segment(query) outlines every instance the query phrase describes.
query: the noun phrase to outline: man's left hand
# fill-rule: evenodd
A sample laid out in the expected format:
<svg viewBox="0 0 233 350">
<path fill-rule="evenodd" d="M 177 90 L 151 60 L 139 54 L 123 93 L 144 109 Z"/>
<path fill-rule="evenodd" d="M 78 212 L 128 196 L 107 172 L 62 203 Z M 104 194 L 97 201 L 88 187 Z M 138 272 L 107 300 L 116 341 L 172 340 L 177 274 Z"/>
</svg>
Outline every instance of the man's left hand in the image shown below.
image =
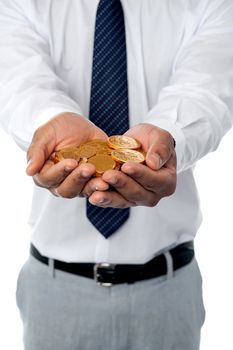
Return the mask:
<svg viewBox="0 0 233 350">
<path fill-rule="evenodd" d="M 149 124 L 139 124 L 128 131 L 125 135 L 130 136 L 141 142 L 143 150 L 146 152 L 146 164 L 141 164 L 130 162 L 123 164 L 120 171 L 111 170 L 107 171 L 103 174 L 102 179 L 112 187 L 116 191 L 95 191 L 93 194 L 87 187 L 84 192 L 89 193 L 89 201 L 94 205 L 105 207 L 124 208 L 134 206 L 143 206 L 154 207 L 164 197 L 172 195 L 176 187 L 176 155 L 174 147 L 174 141 L 170 133 L 164 130 Z"/>
</svg>

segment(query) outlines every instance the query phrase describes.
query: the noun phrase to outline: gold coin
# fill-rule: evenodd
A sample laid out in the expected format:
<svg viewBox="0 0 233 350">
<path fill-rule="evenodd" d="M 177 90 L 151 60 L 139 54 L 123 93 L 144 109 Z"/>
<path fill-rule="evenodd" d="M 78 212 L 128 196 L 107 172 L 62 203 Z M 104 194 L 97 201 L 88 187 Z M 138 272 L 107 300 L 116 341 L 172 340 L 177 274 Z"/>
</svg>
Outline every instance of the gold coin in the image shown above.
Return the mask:
<svg viewBox="0 0 233 350">
<path fill-rule="evenodd" d="M 83 159 L 82 157 L 79 163 L 80 164 L 78 165 L 83 164 L 88 162 L 88 159 L 84 157 Z"/>
<path fill-rule="evenodd" d="M 94 175 L 98 176 L 102 175 L 106 170 L 111 170 L 115 168 L 116 164 L 112 157 L 108 155 L 104 155 L 100 154 L 101 155 L 96 155 L 88 159 L 88 163 L 89 163 L 94 165 L 96 169 L 96 174 Z"/>
<path fill-rule="evenodd" d="M 104 145 L 102 146 L 106 145 L 107 141 L 99 139 L 94 139 L 90 140 L 84 143 L 87 145 Z"/>
<path fill-rule="evenodd" d="M 65 159 L 75 159 L 78 163 L 80 159 L 78 148 L 76 147 L 68 147 L 66 148 L 65 148 L 55 152 L 54 158 L 55 162 L 58 162 Z"/>
<path fill-rule="evenodd" d="M 111 155 L 114 160 L 122 164 L 126 162 L 133 162 L 142 163 L 146 160 L 145 159 L 144 155 L 140 152 L 135 150 L 129 149 L 120 149 L 112 151 Z"/>
<path fill-rule="evenodd" d="M 131 137 L 118 135 L 112 135 L 114 136 L 110 136 L 107 141 L 108 146 L 114 149 L 137 149 L 141 147 L 141 145 L 138 141 Z"/>
<path fill-rule="evenodd" d="M 79 154 L 80 158 L 89 158 L 95 155 L 96 155 L 97 152 L 96 147 L 89 144 L 84 144 L 86 143 L 82 144 L 79 148 Z"/>
<path fill-rule="evenodd" d="M 116 164 L 114 170 L 120 170 L 121 166 L 121 164 L 120 163 L 115 161 Z"/>
<path fill-rule="evenodd" d="M 105 147 L 97 149 L 97 154 L 100 154 L 111 155 L 112 148 L 111 150 L 108 146 L 106 147 Z"/>
<path fill-rule="evenodd" d="M 108 146 L 106 141 L 102 140 L 101 140 L 95 139 L 97 140 L 91 140 L 84 144 L 86 145 L 90 145 L 96 149 L 96 154 L 111 154 L 111 150 Z"/>
<path fill-rule="evenodd" d="M 55 151 L 51 156 L 50 158 L 55 164 L 59 162 L 64 159 L 59 151 Z"/>
</svg>

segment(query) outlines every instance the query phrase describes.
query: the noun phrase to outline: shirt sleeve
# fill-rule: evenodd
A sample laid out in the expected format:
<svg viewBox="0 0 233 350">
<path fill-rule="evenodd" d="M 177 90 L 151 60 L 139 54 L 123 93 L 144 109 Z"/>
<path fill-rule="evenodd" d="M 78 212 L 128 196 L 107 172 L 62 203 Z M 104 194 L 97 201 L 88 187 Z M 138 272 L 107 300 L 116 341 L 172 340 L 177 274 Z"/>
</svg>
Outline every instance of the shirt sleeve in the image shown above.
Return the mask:
<svg viewBox="0 0 233 350">
<path fill-rule="evenodd" d="M 36 31 L 33 25 L 26 16 L 21 7 L 20 1 L 16 2 L 13 0 L 0 0 L 0 104 L 0 124 L 14 139 L 19 146 L 25 150 L 29 145 L 33 134 L 37 127 L 41 125 L 57 114 L 67 111 L 83 114 L 78 104 L 69 97 L 68 86 L 56 75 L 54 66 L 52 62 L 49 45 L 45 38 Z"/>
<path fill-rule="evenodd" d="M 198 27 L 191 37 L 181 50 L 173 70 L 169 85 L 163 88 L 160 93 L 158 103 L 149 112 L 146 121 L 169 131 L 176 141 L 177 163 L 178 172 L 185 170 L 192 166 L 202 157 L 207 153 L 215 150 L 224 134 L 229 130 L 232 125 L 233 119 L 233 5 L 232 0 L 226 1 L 213 0 L 209 1 Z"/>
</svg>

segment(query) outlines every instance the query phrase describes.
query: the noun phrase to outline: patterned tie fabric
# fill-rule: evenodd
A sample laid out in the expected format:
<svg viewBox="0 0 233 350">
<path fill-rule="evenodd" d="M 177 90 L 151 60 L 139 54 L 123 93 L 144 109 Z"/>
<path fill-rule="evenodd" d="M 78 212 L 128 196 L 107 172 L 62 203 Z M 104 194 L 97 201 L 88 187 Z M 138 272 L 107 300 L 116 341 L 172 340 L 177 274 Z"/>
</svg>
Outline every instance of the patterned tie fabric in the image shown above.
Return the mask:
<svg viewBox="0 0 233 350">
<path fill-rule="evenodd" d="M 109 136 L 117 134 L 122 134 L 129 129 L 128 108 L 127 60 L 126 57 L 126 46 L 124 16 L 120 0 L 100 0 L 97 11 L 95 29 L 91 92 L 90 107 L 90 120 L 104 131 Z M 129 217 L 129 209 L 102 208 L 94 206 L 87 202 L 87 217 L 102 235 L 107 238 L 117 230 Z"/>
</svg>

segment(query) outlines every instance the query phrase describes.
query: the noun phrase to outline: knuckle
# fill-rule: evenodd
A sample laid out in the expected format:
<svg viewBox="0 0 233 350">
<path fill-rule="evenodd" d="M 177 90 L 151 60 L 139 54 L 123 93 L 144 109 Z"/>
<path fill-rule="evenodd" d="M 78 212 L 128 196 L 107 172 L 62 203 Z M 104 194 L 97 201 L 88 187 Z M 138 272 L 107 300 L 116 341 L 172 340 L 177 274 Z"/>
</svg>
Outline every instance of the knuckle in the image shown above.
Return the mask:
<svg viewBox="0 0 233 350">
<path fill-rule="evenodd" d="M 120 175 L 116 176 L 116 182 L 113 186 L 119 189 L 125 189 L 123 188 L 127 187 L 127 183 L 126 179 L 122 176 L 118 176 L 123 174 L 118 174 Z"/>
<path fill-rule="evenodd" d="M 145 176 L 145 172 L 147 169 L 146 167 L 142 169 L 137 169 L 133 175 L 133 178 L 138 181 L 143 181 Z"/>
<path fill-rule="evenodd" d="M 164 186 L 163 190 L 162 188 L 161 195 L 164 197 L 169 196 L 173 194 L 174 194 L 174 193 L 176 189 L 176 178 L 173 177 L 175 176 L 170 175 L 170 181 L 167 182 L 166 186 Z"/>
<path fill-rule="evenodd" d="M 69 183 L 68 185 L 67 183 L 63 190 L 64 194 L 64 197 L 69 198 L 81 197 L 84 196 L 85 192 L 83 190 L 84 187 L 78 186 L 74 186 L 73 183 Z"/>
<path fill-rule="evenodd" d="M 175 193 L 176 187 L 176 185 L 175 184 L 171 184 L 168 188 L 167 192 L 167 196 L 169 196 Z"/>
<path fill-rule="evenodd" d="M 77 196 L 80 198 L 88 198 L 90 195 L 84 192 L 82 192 Z"/>
<path fill-rule="evenodd" d="M 150 198 L 149 199 L 147 202 L 147 206 L 149 207 L 153 207 L 157 205 L 160 199 L 159 197 L 159 200 L 157 196 L 154 196 Z"/>
<path fill-rule="evenodd" d="M 167 130 L 163 129 L 161 129 L 161 136 L 165 141 L 168 146 L 169 144 L 169 148 L 174 149 L 174 141 L 172 135 Z"/>
<path fill-rule="evenodd" d="M 142 198 L 142 193 L 140 189 L 135 189 L 132 196 L 131 200 L 134 202 L 140 202 Z"/>
<path fill-rule="evenodd" d="M 75 193 L 68 193 L 65 195 L 61 197 L 63 197 L 69 199 L 75 198 L 79 196 Z"/>
<path fill-rule="evenodd" d="M 124 202 L 122 203 L 117 205 L 116 208 L 121 209 L 125 209 L 131 207 L 129 206 L 134 206 L 130 204 L 132 203 L 129 204 L 129 202 Z"/>
<path fill-rule="evenodd" d="M 66 193 L 59 189 L 59 190 L 56 188 L 50 188 L 48 189 L 55 197 L 59 197 L 68 199 L 72 199 L 73 198 L 77 196 L 73 194 L 75 193 L 68 193 L 70 192 Z"/>
<path fill-rule="evenodd" d="M 87 182 L 87 179 L 80 176 L 71 176 L 70 179 L 70 187 L 72 187 L 78 189 L 80 187 L 84 187 Z"/>
<path fill-rule="evenodd" d="M 77 197 L 78 195 L 76 192 L 72 191 L 65 191 L 61 189 L 60 191 L 59 189 L 59 193 L 60 197 L 67 198 L 67 199 L 71 199 Z"/>
<path fill-rule="evenodd" d="M 49 188 L 48 191 L 49 189 L 50 193 L 56 197 L 62 197 L 60 193 L 59 193 L 57 188 Z"/>
<path fill-rule="evenodd" d="M 161 132 L 164 138 L 170 140 L 172 138 L 171 135 L 167 130 L 164 129 L 163 128 Z"/>
<path fill-rule="evenodd" d="M 70 180 L 72 186 L 75 187 L 79 185 L 81 181 L 82 182 L 85 182 L 83 181 L 78 177 L 71 177 Z"/>
<path fill-rule="evenodd" d="M 44 188 L 46 188 L 45 184 L 39 179 L 37 175 L 35 175 L 34 177 L 33 175 L 33 180 L 36 186 Z"/>
<path fill-rule="evenodd" d="M 153 183 L 149 183 L 145 186 L 146 190 L 147 190 L 151 192 L 155 192 L 156 190 L 155 184 Z"/>
<path fill-rule="evenodd" d="M 171 179 L 169 189 L 172 195 L 174 192 L 175 192 L 177 183 L 177 177 L 176 172 L 175 172 L 171 174 Z"/>
<path fill-rule="evenodd" d="M 89 198 L 95 191 L 93 190 L 92 185 L 91 187 L 88 183 L 86 186 L 84 186 L 78 195 L 78 196 L 82 198 L 86 197 L 84 198 Z"/>
<path fill-rule="evenodd" d="M 124 209 L 129 207 L 129 203 L 128 201 L 124 199 L 119 199 L 121 200 L 117 199 L 119 200 L 111 202 L 110 201 L 109 206 L 111 206 L 117 209 Z"/>
<path fill-rule="evenodd" d="M 166 157 L 168 157 L 169 153 L 170 155 L 172 151 L 168 144 L 162 143 L 160 146 L 159 154 L 160 153 L 162 155 Z"/>
</svg>

